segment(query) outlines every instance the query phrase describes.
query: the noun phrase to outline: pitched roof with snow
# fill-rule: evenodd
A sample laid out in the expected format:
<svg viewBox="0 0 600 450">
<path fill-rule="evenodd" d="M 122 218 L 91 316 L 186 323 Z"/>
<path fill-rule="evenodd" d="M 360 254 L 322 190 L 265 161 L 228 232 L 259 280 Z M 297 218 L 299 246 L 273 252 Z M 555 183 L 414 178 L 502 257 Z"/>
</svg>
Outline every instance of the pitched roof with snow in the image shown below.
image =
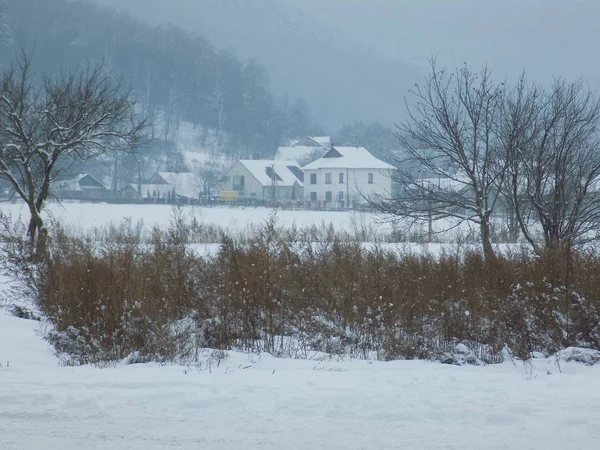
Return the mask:
<svg viewBox="0 0 600 450">
<path fill-rule="evenodd" d="M 431 191 L 439 190 L 442 191 L 455 192 L 459 192 L 464 191 L 470 188 L 470 183 L 468 179 L 463 177 L 456 177 L 452 178 L 446 177 L 439 177 L 437 178 L 424 178 L 418 181 L 423 187 Z"/>
<path fill-rule="evenodd" d="M 332 147 L 323 157 L 303 167 L 304 170 L 311 170 L 333 168 L 366 169 L 377 169 L 381 170 L 394 169 L 395 167 L 375 157 L 363 147 Z"/>
<path fill-rule="evenodd" d="M 325 148 L 328 150 L 331 146 L 331 137 L 327 136 L 307 136 L 294 143 L 293 146 L 301 146 L 318 147 L 320 146 Z"/>
<path fill-rule="evenodd" d="M 323 147 L 328 150 L 331 148 L 331 136 L 306 136 L 301 139 L 293 140 L 289 141 L 287 147 Z"/>
<path fill-rule="evenodd" d="M 279 186 L 292 186 L 296 184 L 303 187 L 303 175 L 297 161 L 258 160 L 239 160 L 239 163 L 243 165 L 259 182 L 262 186 L 271 186 L 274 182 Z"/>
<path fill-rule="evenodd" d="M 274 159 L 278 161 L 298 161 L 309 157 L 316 152 L 321 156 L 327 151 L 324 147 L 294 146 L 291 147 L 279 147 L 277 151 Z"/>
<path fill-rule="evenodd" d="M 192 172 L 156 172 L 160 177 L 166 181 L 171 188 L 175 188 L 176 194 L 183 197 L 192 198 L 197 198 L 200 190 L 200 183 L 197 175 Z"/>
<path fill-rule="evenodd" d="M 169 184 L 174 185 L 199 185 L 198 178 L 196 174 L 192 172 L 166 172 L 160 171 L 156 172 Z"/>
<path fill-rule="evenodd" d="M 148 197 L 155 198 L 165 198 L 172 194 L 173 190 L 173 187 L 167 184 L 142 184 L 141 186 L 133 183 L 126 186 L 132 189 L 140 194 L 140 196 L 144 198 Z M 138 192 L 138 188 L 142 190 Z"/>
<path fill-rule="evenodd" d="M 312 139 L 328 148 L 332 147 L 331 146 L 331 137 L 329 136 L 313 136 Z"/>
<path fill-rule="evenodd" d="M 72 179 L 68 180 L 63 180 L 57 183 L 57 185 L 60 190 L 71 191 L 81 191 L 85 189 L 100 189 L 105 190 L 106 188 L 103 184 L 94 177 L 87 172 L 83 172 L 76 177 Z"/>
</svg>

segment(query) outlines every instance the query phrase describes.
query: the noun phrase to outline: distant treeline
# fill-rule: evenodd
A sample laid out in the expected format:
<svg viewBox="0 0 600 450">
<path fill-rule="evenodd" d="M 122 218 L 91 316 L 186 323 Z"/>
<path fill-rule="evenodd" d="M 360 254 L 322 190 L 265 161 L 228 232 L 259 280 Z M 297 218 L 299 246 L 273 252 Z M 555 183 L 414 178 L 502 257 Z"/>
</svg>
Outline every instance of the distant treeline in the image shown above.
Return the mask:
<svg viewBox="0 0 600 450">
<path fill-rule="evenodd" d="M 192 34 L 172 26 L 151 27 L 113 10 L 100 8 L 84 1 L 52 0 L 0 0 L 0 66 L 5 67 L 13 61 L 15 53 L 21 49 L 34 52 L 36 67 L 46 73 L 71 70 L 89 63 L 103 63 L 109 73 L 122 77 L 131 86 L 144 114 L 155 119 L 154 136 L 167 140 L 172 139 L 181 120 L 193 123 L 200 139 L 221 142 L 226 138 L 230 147 L 245 156 L 267 156 L 289 136 L 300 136 L 315 132 L 315 126 L 311 121 L 306 103 L 301 99 L 293 100 L 275 98 L 270 88 L 268 72 L 256 61 L 240 61 L 232 51 L 216 49 L 205 37 Z"/>
</svg>

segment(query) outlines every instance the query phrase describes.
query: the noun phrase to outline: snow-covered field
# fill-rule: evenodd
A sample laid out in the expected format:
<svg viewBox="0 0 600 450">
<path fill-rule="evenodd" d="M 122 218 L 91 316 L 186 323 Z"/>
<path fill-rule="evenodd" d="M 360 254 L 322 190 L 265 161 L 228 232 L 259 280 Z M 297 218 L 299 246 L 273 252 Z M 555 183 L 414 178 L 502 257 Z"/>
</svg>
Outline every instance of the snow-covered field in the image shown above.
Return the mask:
<svg viewBox="0 0 600 450">
<path fill-rule="evenodd" d="M 520 363 L 483 367 L 459 367 L 416 361 L 386 363 L 359 361 L 304 361 L 275 359 L 269 356 L 232 354 L 211 370 L 152 364 L 125 366 L 107 369 L 59 367 L 46 345 L 36 333 L 39 323 L 13 318 L 0 311 L 0 448 L 8 450 L 81 449 L 280 449 L 500 449 L 591 450 L 600 448 L 600 366 L 590 367 L 573 363 L 562 363 L 562 374 L 552 361 L 537 360 L 531 374 Z"/>
<path fill-rule="evenodd" d="M 142 220 L 145 226 L 162 225 L 167 225 L 173 216 L 173 207 L 169 205 L 127 205 L 96 203 L 62 202 L 64 203 L 49 203 L 45 210 L 45 214 L 59 220 L 63 223 L 86 229 L 104 225 L 112 222 L 118 225 L 125 217 L 135 222 Z M 333 223 L 336 229 L 342 229 L 351 230 L 353 226 L 369 226 L 382 231 L 389 230 L 389 225 L 379 223 L 381 219 L 372 214 L 359 212 L 305 211 L 279 210 L 277 216 L 279 224 L 286 227 L 294 223 L 300 227 Z M 272 212 L 270 208 L 236 207 L 200 207 L 184 206 L 182 209 L 185 217 L 195 217 L 200 221 L 222 225 L 233 230 L 246 230 L 250 224 L 256 225 L 264 223 Z M 6 203 L 0 203 L 0 210 L 11 213 L 15 218 L 21 216 L 26 219 L 29 213 L 22 203 Z"/>
<path fill-rule="evenodd" d="M 0 309 L 0 449 L 202 449 L 418 449 L 600 449 L 600 366 L 590 367 L 574 363 L 561 363 L 562 374 L 553 360 L 535 359 L 532 368 L 510 363 L 485 367 L 456 367 L 421 361 L 375 362 L 346 360 L 284 360 L 265 355 L 230 353 L 223 361 L 199 368 L 152 364 L 121 366 L 107 369 L 61 367 L 37 331 L 40 323 L 13 318 Z M 166 225 L 173 214 L 170 206 L 144 206 L 67 203 L 49 205 L 51 215 L 67 224 L 87 229 L 127 218 L 150 225 Z M 271 210 L 259 208 L 185 208 L 186 214 L 239 231 L 267 220 Z M 371 215 L 335 212 L 279 211 L 279 221 L 283 226 L 333 223 L 337 229 L 350 229 L 358 224 L 379 227 Z M 4 203 L 0 207 L 16 216 L 27 213 L 22 206 Z M 0 291 L 6 282 L 0 278 Z"/>
</svg>

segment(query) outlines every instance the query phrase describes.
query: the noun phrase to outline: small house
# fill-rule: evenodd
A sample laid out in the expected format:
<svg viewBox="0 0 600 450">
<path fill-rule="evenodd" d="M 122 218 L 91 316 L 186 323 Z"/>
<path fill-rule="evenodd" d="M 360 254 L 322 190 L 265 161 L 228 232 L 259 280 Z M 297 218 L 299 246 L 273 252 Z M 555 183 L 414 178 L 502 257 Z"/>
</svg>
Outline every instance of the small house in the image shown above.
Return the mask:
<svg viewBox="0 0 600 450">
<path fill-rule="evenodd" d="M 302 200 L 303 196 L 304 175 L 297 161 L 255 160 L 238 160 L 227 173 L 223 187 L 224 191 L 237 192 L 240 197 L 250 197 L 276 201 L 287 201 Z"/>
<path fill-rule="evenodd" d="M 152 196 L 156 190 L 157 195 L 163 195 L 168 191 L 173 197 L 183 199 L 199 199 L 201 188 L 198 175 L 192 172 L 155 172 L 142 186 L 142 197 Z"/>
<path fill-rule="evenodd" d="M 73 179 L 64 180 L 57 182 L 57 196 L 63 199 L 92 200 L 103 200 L 108 198 L 109 194 L 109 190 L 99 181 L 93 176 L 87 172 L 83 172 Z"/>
</svg>

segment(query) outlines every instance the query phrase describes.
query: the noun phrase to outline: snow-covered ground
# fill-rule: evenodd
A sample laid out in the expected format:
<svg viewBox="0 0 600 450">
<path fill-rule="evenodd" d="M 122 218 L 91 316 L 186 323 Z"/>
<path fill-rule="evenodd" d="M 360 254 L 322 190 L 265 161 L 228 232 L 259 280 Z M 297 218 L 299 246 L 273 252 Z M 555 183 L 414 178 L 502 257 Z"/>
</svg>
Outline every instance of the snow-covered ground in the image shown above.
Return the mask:
<svg viewBox="0 0 600 450">
<path fill-rule="evenodd" d="M 48 204 L 44 211 L 46 216 L 50 216 L 64 223 L 87 229 L 113 222 L 118 225 L 124 218 L 130 218 L 134 223 L 142 219 L 145 226 L 162 225 L 167 225 L 173 216 L 173 207 L 169 205 L 132 205 L 97 203 L 64 202 L 60 203 L 53 202 Z M 333 223 L 336 229 L 351 230 L 353 226 L 369 226 L 381 231 L 390 230 L 389 224 L 379 224 L 381 218 L 369 213 L 359 212 L 316 211 L 304 210 L 295 211 L 291 210 L 279 210 L 277 214 L 279 224 L 283 226 L 290 226 L 294 223 L 300 227 Z M 182 209 L 185 217 L 195 217 L 200 221 L 222 225 L 233 230 L 245 230 L 251 224 L 257 225 L 266 222 L 273 210 L 268 208 L 240 207 L 210 207 L 184 206 Z M 6 203 L 0 203 L 0 209 L 5 212 L 9 212 L 16 218 L 20 215 L 24 218 L 28 218 L 28 212 L 22 203 Z"/>
<path fill-rule="evenodd" d="M 417 361 L 384 363 L 360 361 L 305 361 L 276 359 L 269 356 L 231 354 L 211 370 L 152 364 L 124 366 L 107 369 L 59 367 L 47 346 L 36 333 L 39 323 L 13 318 L 0 311 L 0 448 L 8 450 L 81 449 L 279 449 L 500 449 L 591 450 L 600 448 L 600 366 L 590 367 L 574 363 L 562 363 L 562 374 L 552 361 L 537 360 L 531 374 L 520 363 L 481 367 L 457 367 Z"/>
</svg>

